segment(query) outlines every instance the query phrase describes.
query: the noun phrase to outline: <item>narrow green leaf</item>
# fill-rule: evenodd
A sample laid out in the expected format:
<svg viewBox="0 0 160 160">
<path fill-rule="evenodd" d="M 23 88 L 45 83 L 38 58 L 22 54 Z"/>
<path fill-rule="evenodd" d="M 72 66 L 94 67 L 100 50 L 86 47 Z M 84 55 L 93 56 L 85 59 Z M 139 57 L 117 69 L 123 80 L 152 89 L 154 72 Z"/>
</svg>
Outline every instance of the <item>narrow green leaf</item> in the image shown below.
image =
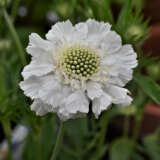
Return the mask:
<svg viewBox="0 0 160 160">
<path fill-rule="evenodd" d="M 41 149 L 41 160 L 44 160 L 49 159 L 50 153 L 52 152 L 54 144 L 55 144 L 56 138 L 57 137 L 54 126 L 55 126 L 55 118 L 54 120 L 53 116 L 50 116 L 46 117 L 42 127 L 41 138 L 40 137 L 41 143 L 40 141 Z"/>
<path fill-rule="evenodd" d="M 152 58 L 145 57 L 147 58 L 144 57 L 140 59 L 139 62 L 138 69 L 139 69 L 145 66 L 149 65 L 153 63 L 158 59 L 154 57 Z"/>
<path fill-rule="evenodd" d="M 109 156 L 110 156 L 110 160 L 129 160 L 131 156 L 131 154 L 133 150 L 133 141 L 126 138 L 121 138 L 119 139 L 114 141 L 111 145 Z"/>
<path fill-rule="evenodd" d="M 151 134 L 153 135 L 149 135 L 144 138 L 143 141 L 145 148 L 146 151 L 145 151 L 148 156 L 149 156 L 151 160 L 159 160 L 160 156 L 160 140 L 159 136 L 155 135 Z"/>
<path fill-rule="evenodd" d="M 26 139 L 26 141 L 22 155 L 22 159 L 25 160 L 35 160 L 37 156 L 36 155 L 36 143 L 34 139 L 32 134 L 30 132 Z"/>
<path fill-rule="evenodd" d="M 122 9 L 118 18 L 117 25 L 117 27 L 119 30 L 123 30 L 123 32 L 126 28 L 127 23 L 131 14 L 132 8 L 132 0 L 128 0 Z"/>
<path fill-rule="evenodd" d="M 160 104 L 160 86 L 153 80 L 149 77 L 142 75 L 138 74 L 137 73 L 134 77 L 135 80 L 138 84 L 151 99 L 152 97 L 152 101 L 153 100 L 158 104 Z"/>
<path fill-rule="evenodd" d="M 111 0 L 103 0 L 98 2 L 101 2 L 101 8 L 104 9 L 100 12 L 103 13 L 103 17 L 102 15 L 103 19 L 102 20 L 110 22 L 112 24 L 114 24 L 114 21 L 111 9 L 110 8 L 111 4 L 110 6 Z"/>
</svg>

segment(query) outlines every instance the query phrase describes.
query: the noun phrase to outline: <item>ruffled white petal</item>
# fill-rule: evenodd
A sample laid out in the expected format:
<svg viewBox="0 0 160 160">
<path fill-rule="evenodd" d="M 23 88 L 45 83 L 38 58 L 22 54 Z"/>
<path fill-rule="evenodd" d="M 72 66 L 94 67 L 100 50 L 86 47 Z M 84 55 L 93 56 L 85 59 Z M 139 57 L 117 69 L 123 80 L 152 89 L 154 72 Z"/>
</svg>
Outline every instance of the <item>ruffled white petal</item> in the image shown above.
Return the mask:
<svg viewBox="0 0 160 160">
<path fill-rule="evenodd" d="M 32 56 L 32 60 L 30 64 L 25 67 L 22 73 L 22 74 L 25 80 L 26 79 L 32 76 L 41 76 L 49 73 L 55 70 L 55 65 L 56 65 L 54 61 L 53 60 L 53 53 L 52 53 L 54 49 L 54 45 L 50 42 L 46 40 L 43 40 L 38 34 L 34 33 L 32 33 L 29 37 L 29 44 L 27 48 L 27 52 L 31 54 Z"/>
<path fill-rule="evenodd" d="M 101 85 L 98 83 L 91 81 L 89 83 L 88 81 L 86 88 L 88 97 L 92 100 L 95 98 L 97 98 L 101 96 L 103 92 L 101 88 Z"/>
<path fill-rule="evenodd" d="M 135 68 L 137 65 L 137 59 L 136 61 L 137 56 L 133 49 L 131 45 L 123 45 L 120 50 L 120 51 L 116 53 L 118 55 L 116 55 L 118 60 L 117 63 L 117 65 L 122 66 L 120 67 L 131 69 L 131 68 Z"/>
<path fill-rule="evenodd" d="M 48 113 L 49 108 L 52 108 L 50 105 L 42 103 L 44 102 L 39 99 L 35 99 L 31 106 L 31 110 L 36 112 L 36 115 L 42 116 Z"/>
<path fill-rule="evenodd" d="M 133 99 L 129 96 L 127 94 L 123 101 L 121 101 L 120 106 L 125 107 L 131 104 L 131 103 Z"/>
<path fill-rule="evenodd" d="M 33 57 L 37 57 L 38 58 L 44 54 L 46 54 L 47 55 L 49 51 L 51 51 L 54 47 L 52 43 L 46 40 L 43 40 L 38 34 L 34 33 L 32 33 L 29 37 L 29 44 L 27 48 L 27 52 L 33 56 Z"/>
<path fill-rule="evenodd" d="M 22 70 L 22 74 L 24 78 L 25 79 L 26 79 L 32 76 L 42 76 L 54 71 L 55 70 L 55 66 L 52 64 L 50 64 L 38 61 L 39 60 L 32 60 L 30 64 L 24 67 L 23 72 Z"/>
<path fill-rule="evenodd" d="M 63 45 L 69 43 L 67 42 L 71 42 L 72 38 L 74 35 L 74 29 L 71 22 L 68 19 L 67 21 L 61 22 L 59 22 L 52 26 L 52 29 L 46 34 L 46 38 L 54 43 L 54 44 L 59 45 Z"/>
<path fill-rule="evenodd" d="M 109 87 L 105 90 L 112 98 L 112 102 L 115 104 L 122 104 L 126 102 L 127 99 L 127 105 L 128 103 L 128 106 L 131 101 L 131 98 L 130 100 L 128 95 L 127 95 L 129 92 L 127 89 L 119 87 L 114 85 L 107 86 Z"/>
<path fill-rule="evenodd" d="M 19 83 L 20 87 L 24 92 L 24 94 L 32 99 L 36 99 L 39 98 L 39 92 L 41 84 L 41 80 L 38 78 L 34 76 L 29 78 L 28 79 L 21 82 L 20 81 L 20 85 Z"/>
<path fill-rule="evenodd" d="M 78 112 L 84 113 L 88 113 L 89 109 L 89 102 L 84 93 L 85 92 L 83 92 L 79 90 L 77 91 L 76 91 L 69 96 L 66 100 L 66 105 L 65 105 L 69 113 L 73 113 L 74 114 Z"/>
<path fill-rule="evenodd" d="M 75 89 L 80 89 L 81 87 L 80 81 L 74 79 L 72 80 L 71 81 L 71 87 Z"/>
<path fill-rule="evenodd" d="M 112 102 L 112 100 L 111 95 L 110 97 L 107 93 L 103 92 L 103 93 L 99 98 L 95 98 L 93 101 L 92 106 L 92 110 L 95 115 L 96 118 L 98 118 L 98 117 L 102 111 L 106 110 Z"/>
<path fill-rule="evenodd" d="M 109 68 L 108 71 L 109 78 L 108 82 L 112 84 L 118 85 L 123 87 L 126 83 L 132 79 L 132 76 L 133 70 L 131 70 L 137 66 L 137 59 L 136 61 L 137 56 L 132 47 L 130 46 L 132 45 L 123 45 L 120 50 L 112 55 L 106 55 L 102 60 L 101 65 Z"/>
<path fill-rule="evenodd" d="M 102 50 L 106 53 L 103 54 L 108 55 L 118 51 L 121 47 L 122 46 L 121 37 L 114 31 L 110 31 L 105 37 L 102 42 L 101 45 Z"/>
<path fill-rule="evenodd" d="M 101 22 L 97 22 L 97 21 L 93 19 L 88 19 L 90 20 L 87 20 L 86 24 L 88 27 L 88 37 L 90 37 L 90 38 L 95 36 L 96 35 L 97 36 L 98 35 L 103 37 L 107 34 L 111 27 L 112 26 L 108 23 Z M 102 34 L 106 33 L 105 34 L 105 35 Z"/>
<path fill-rule="evenodd" d="M 79 23 L 75 25 L 75 29 L 76 37 L 77 37 L 76 42 L 77 40 L 81 43 L 84 43 L 84 41 L 82 41 L 87 39 L 88 29 L 88 25 L 87 27 L 86 23 Z"/>
<path fill-rule="evenodd" d="M 88 113 L 89 109 L 89 101 L 83 91 L 79 90 L 76 91 L 72 93 L 67 97 L 64 99 L 63 100 L 63 101 L 60 107 L 59 106 L 59 110 L 58 113 L 61 119 L 68 119 L 72 118 L 78 114 L 84 114 Z"/>
<path fill-rule="evenodd" d="M 109 67 L 115 64 L 116 64 L 117 60 L 113 54 L 109 55 L 105 55 L 105 56 L 101 58 L 101 65 L 104 66 L 109 66 Z"/>
<path fill-rule="evenodd" d="M 24 90 L 24 94 L 33 99 L 39 98 L 39 99 L 43 100 L 46 104 L 50 104 L 51 105 L 55 108 L 58 106 L 62 98 L 63 99 L 64 97 L 63 92 L 61 84 L 57 81 L 53 75 L 51 74 L 52 75 L 48 75 L 41 77 L 31 77 L 24 81 L 20 83 L 20 87 Z"/>
<path fill-rule="evenodd" d="M 111 25 L 108 23 L 101 22 L 97 22 L 97 21 L 93 19 L 89 19 L 86 23 L 86 24 L 88 28 L 88 32 L 87 36 L 86 41 L 87 42 L 90 44 L 100 47 L 100 44 L 106 36 L 110 31 Z"/>
<path fill-rule="evenodd" d="M 55 79 L 51 77 L 46 77 L 49 79 L 44 80 L 49 83 L 45 84 L 42 84 L 42 87 L 40 91 L 40 98 L 46 103 L 52 105 L 55 109 L 59 104 L 60 102 L 63 97 L 62 87 L 60 83 Z"/>
<path fill-rule="evenodd" d="M 115 66 L 117 69 L 119 73 L 119 79 L 123 82 L 123 86 L 129 81 L 133 78 L 132 77 L 133 70 L 131 70 L 137 66 L 137 56 L 133 49 L 131 45 L 125 45 L 121 48 L 120 52 L 117 53 L 117 59 L 119 59 L 119 60 L 116 64 Z"/>
</svg>

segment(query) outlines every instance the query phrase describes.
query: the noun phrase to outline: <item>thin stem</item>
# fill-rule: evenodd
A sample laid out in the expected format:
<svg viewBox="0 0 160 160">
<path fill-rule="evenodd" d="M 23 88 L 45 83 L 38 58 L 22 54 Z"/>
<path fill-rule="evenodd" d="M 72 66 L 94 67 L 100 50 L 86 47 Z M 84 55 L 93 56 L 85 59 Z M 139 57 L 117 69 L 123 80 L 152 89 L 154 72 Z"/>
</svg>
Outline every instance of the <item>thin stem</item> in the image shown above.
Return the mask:
<svg viewBox="0 0 160 160">
<path fill-rule="evenodd" d="M 101 127 L 100 136 L 99 143 L 97 145 L 97 149 L 95 150 L 97 150 L 96 154 L 95 159 L 100 159 L 100 154 L 104 145 L 105 141 L 106 134 L 107 132 L 109 122 L 108 115 L 109 114 L 105 114 L 101 122 Z"/>
<path fill-rule="evenodd" d="M 17 11 L 19 4 L 20 0 L 14 0 L 13 3 L 11 11 L 11 16 L 13 24 L 15 20 L 17 15 Z"/>
<path fill-rule="evenodd" d="M 138 137 L 140 128 L 141 126 L 143 116 L 143 112 L 142 115 L 137 118 L 136 117 L 135 123 L 135 127 L 133 133 L 133 140 L 136 141 Z"/>
<path fill-rule="evenodd" d="M 36 134 L 37 148 L 37 154 L 38 152 L 37 156 L 38 160 L 39 160 L 43 159 L 41 157 L 41 127 L 39 131 L 38 129 L 38 133 Z"/>
<path fill-rule="evenodd" d="M 123 135 L 124 137 L 128 137 L 129 127 L 129 122 L 130 118 L 129 115 L 126 115 L 124 118 L 124 122 Z"/>
<path fill-rule="evenodd" d="M 25 53 L 24 53 L 22 45 L 16 31 L 14 26 L 5 8 L 3 8 L 3 13 L 4 17 L 9 29 L 12 36 L 14 40 L 19 53 L 20 58 L 23 65 L 24 67 L 26 64 Z"/>
<path fill-rule="evenodd" d="M 101 136 L 98 146 L 99 150 L 100 150 L 104 143 L 106 134 L 108 127 L 108 117 L 107 119 L 106 115 L 102 121 L 101 135 Z"/>
<path fill-rule="evenodd" d="M 146 98 L 145 98 L 144 102 L 141 104 L 142 106 L 141 110 L 137 115 L 135 118 L 135 124 L 133 132 L 133 138 L 132 136 L 133 141 L 136 141 L 139 135 L 139 133 L 142 122 L 144 114 L 145 106 L 147 103 L 148 102 Z"/>
<path fill-rule="evenodd" d="M 51 156 L 51 159 L 49 160 L 56 160 L 57 155 L 59 151 L 63 136 L 64 130 L 64 124 L 65 123 L 61 122 L 59 131 L 55 146 L 53 152 Z"/>
<path fill-rule="evenodd" d="M 11 133 L 10 122 L 8 121 L 2 121 L 2 124 L 5 136 L 7 140 L 8 146 L 8 155 L 7 160 L 12 160 L 12 148 L 11 137 Z"/>
</svg>

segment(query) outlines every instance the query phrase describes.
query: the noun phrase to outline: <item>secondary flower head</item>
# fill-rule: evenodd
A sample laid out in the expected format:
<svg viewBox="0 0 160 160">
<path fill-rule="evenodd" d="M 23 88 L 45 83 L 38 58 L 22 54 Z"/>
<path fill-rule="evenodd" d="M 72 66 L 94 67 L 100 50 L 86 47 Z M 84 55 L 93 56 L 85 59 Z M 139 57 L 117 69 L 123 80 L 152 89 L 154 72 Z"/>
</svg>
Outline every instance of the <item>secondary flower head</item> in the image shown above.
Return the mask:
<svg viewBox="0 0 160 160">
<path fill-rule="evenodd" d="M 87 114 L 89 111 L 89 103 L 92 102 L 92 110 L 96 117 L 97 118 L 103 110 L 105 110 L 112 104 L 118 104 L 124 106 L 126 106 L 130 104 L 132 100 L 128 94 L 128 90 L 124 88 L 125 84 L 132 79 L 133 68 L 137 66 L 136 54 L 131 45 L 122 45 L 120 36 L 115 32 L 111 30 L 111 25 L 108 23 L 100 22 L 90 19 L 85 22 L 76 24 L 74 27 L 70 21 L 60 22 L 54 25 L 50 31 L 46 35 L 47 40 L 43 40 L 39 35 L 32 33 L 29 38 L 30 39 L 27 51 L 32 57 L 31 63 L 25 67 L 22 73 L 24 80 L 20 83 L 20 87 L 24 90 L 24 94 L 28 96 L 34 100 L 31 109 L 35 111 L 37 115 L 43 115 L 49 112 L 53 112 L 57 113 L 61 120 L 65 120 Z"/>
</svg>

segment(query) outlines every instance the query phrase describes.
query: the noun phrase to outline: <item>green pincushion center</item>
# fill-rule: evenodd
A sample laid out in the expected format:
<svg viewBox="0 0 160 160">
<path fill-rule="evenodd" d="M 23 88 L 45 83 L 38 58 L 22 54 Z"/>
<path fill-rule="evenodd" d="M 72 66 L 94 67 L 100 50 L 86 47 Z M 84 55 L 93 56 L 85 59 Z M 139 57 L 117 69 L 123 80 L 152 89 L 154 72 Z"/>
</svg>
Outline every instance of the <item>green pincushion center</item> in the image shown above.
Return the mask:
<svg viewBox="0 0 160 160">
<path fill-rule="evenodd" d="M 97 72 L 99 65 L 99 59 L 98 55 L 95 54 L 95 52 L 88 48 L 82 47 L 72 47 L 67 49 L 66 49 L 63 55 L 63 63 L 61 64 L 67 73 L 72 76 L 86 77 L 90 77 L 92 75 L 96 72 Z"/>
</svg>

